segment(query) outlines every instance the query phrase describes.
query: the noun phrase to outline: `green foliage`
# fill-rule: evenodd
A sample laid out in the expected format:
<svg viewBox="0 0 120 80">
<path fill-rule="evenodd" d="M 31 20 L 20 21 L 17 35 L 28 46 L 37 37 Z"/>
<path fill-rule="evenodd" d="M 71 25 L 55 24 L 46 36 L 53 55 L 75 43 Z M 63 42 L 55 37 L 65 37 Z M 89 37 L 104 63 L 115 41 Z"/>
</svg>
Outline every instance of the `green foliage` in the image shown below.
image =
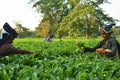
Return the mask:
<svg viewBox="0 0 120 80">
<path fill-rule="evenodd" d="M 0 34 L 2 30 L 3 29 L 0 29 Z"/>
<path fill-rule="evenodd" d="M 57 37 L 61 38 L 62 37 L 75 37 L 86 36 L 87 39 L 89 36 L 93 36 L 94 33 L 97 34 L 95 30 L 92 29 L 97 28 L 100 26 L 98 25 L 102 25 L 106 23 L 115 22 L 116 20 L 111 17 L 109 17 L 109 15 L 104 14 L 104 11 L 98 6 L 105 3 L 109 3 L 108 1 L 102 0 L 41 0 L 35 1 L 37 0 L 31 0 L 32 3 L 33 1 L 33 7 L 35 7 L 37 11 L 43 14 L 43 18 L 40 25 L 36 28 L 36 31 L 40 31 L 37 29 L 41 29 L 41 27 L 47 27 L 42 25 L 47 22 L 48 23 L 50 27 L 48 27 L 49 31 L 51 31 L 55 33 Z M 40 34 L 40 32 L 37 32 L 37 34 Z M 44 28 L 41 30 L 46 30 Z M 44 32 L 46 31 L 42 31 Z"/>
<path fill-rule="evenodd" d="M 117 37 L 120 37 L 120 26 L 116 26 L 113 30 L 113 35 Z"/>
<path fill-rule="evenodd" d="M 16 54 L 18 55 L 12 55 L 1 58 L 0 59 L 0 79 L 3 80 L 69 80 L 67 79 L 72 80 L 116 80 L 120 79 L 120 65 L 119 61 L 120 61 L 117 57 L 114 59 L 109 59 L 102 55 L 97 54 L 96 52 L 90 53 L 89 52 L 85 54 L 81 48 L 76 47 L 76 43 L 84 43 L 84 46 L 93 46 L 101 39 L 88 39 L 90 40 L 84 39 L 54 39 L 54 42 L 43 42 L 43 39 L 27 38 L 23 38 L 25 39 L 15 39 L 14 43 L 13 45 L 20 48 L 30 50 L 37 52 L 39 52 L 42 54 L 36 56 L 32 54 L 30 55 L 22 55 Z"/>
<path fill-rule="evenodd" d="M 39 24 L 38 27 L 37 26 L 35 31 L 37 35 L 37 36 L 44 37 L 46 37 L 50 31 L 50 27 L 49 22 L 46 22 Z"/>
<path fill-rule="evenodd" d="M 18 34 L 19 34 L 18 37 L 21 38 L 29 37 L 31 38 L 35 37 L 33 38 L 37 37 L 35 32 L 30 30 L 31 29 L 21 26 L 23 25 L 18 22 L 15 23 L 16 27 L 15 28 Z"/>
</svg>

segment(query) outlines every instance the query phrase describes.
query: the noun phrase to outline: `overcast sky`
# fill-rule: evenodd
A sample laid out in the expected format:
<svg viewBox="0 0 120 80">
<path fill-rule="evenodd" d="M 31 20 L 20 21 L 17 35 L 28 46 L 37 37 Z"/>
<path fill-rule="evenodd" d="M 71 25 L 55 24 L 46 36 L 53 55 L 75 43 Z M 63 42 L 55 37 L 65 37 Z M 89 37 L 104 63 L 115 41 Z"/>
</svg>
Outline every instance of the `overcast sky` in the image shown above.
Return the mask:
<svg viewBox="0 0 120 80">
<path fill-rule="evenodd" d="M 31 0 L 0 0 L 0 29 L 6 21 L 7 22 L 12 26 L 15 27 L 14 23 L 12 22 L 16 21 L 20 21 L 20 22 L 23 26 L 34 30 L 37 26 L 41 18 L 40 19 L 40 14 L 39 14 L 33 10 L 30 4 L 27 3 Z M 102 5 L 103 10 L 105 10 L 105 13 L 110 15 L 112 17 L 116 19 L 119 19 L 120 21 L 120 9 L 119 11 L 120 4 L 120 0 L 110 0 L 109 1 L 113 3 L 111 4 L 106 4 Z M 119 24 L 120 26 L 120 23 L 116 23 Z"/>
<path fill-rule="evenodd" d="M 2 27 L 5 22 L 7 22 L 14 27 L 15 27 L 14 23 L 12 22 L 16 21 L 20 21 L 20 22 L 23 26 L 31 29 L 35 29 L 35 28 L 38 24 L 40 20 L 40 14 L 39 14 L 33 9 L 31 4 L 29 4 L 27 3 L 31 0 L 0 0 L 0 27 Z"/>
<path fill-rule="evenodd" d="M 107 1 L 111 2 L 111 4 L 107 4 L 107 3 L 102 5 L 103 10 L 105 10 L 105 14 L 108 14 L 112 17 L 116 19 L 120 20 L 120 9 L 119 11 L 120 5 L 120 0 L 109 0 Z M 120 25 L 120 22 L 115 23 L 118 25 Z"/>
</svg>

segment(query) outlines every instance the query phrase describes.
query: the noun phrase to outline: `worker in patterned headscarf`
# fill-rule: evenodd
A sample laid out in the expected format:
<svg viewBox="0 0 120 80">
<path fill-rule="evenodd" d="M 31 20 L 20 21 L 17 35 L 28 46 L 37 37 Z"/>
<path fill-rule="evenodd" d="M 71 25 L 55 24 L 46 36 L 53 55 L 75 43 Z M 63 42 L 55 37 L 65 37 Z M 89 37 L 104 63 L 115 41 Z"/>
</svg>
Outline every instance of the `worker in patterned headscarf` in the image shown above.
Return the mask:
<svg viewBox="0 0 120 80">
<path fill-rule="evenodd" d="M 6 56 L 12 54 L 39 54 L 37 53 L 26 50 L 22 50 L 13 46 L 12 44 L 14 39 L 16 38 L 18 34 L 15 30 L 16 29 L 14 29 L 7 23 L 6 22 L 3 26 L 3 29 L 1 33 L 0 46 L 0 57 Z"/>
<path fill-rule="evenodd" d="M 84 52 L 91 52 L 95 51 L 100 54 L 104 54 L 108 57 L 114 57 L 115 56 L 118 51 L 119 53 L 118 49 L 119 51 L 118 47 L 119 49 L 119 44 L 115 37 L 112 36 L 113 31 L 112 30 L 112 29 L 115 24 L 112 24 L 108 25 L 104 27 L 102 27 L 99 29 L 102 37 L 103 37 L 103 40 L 102 40 L 95 46 L 93 48 L 87 47 L 84 49 Z"/>
</svg>

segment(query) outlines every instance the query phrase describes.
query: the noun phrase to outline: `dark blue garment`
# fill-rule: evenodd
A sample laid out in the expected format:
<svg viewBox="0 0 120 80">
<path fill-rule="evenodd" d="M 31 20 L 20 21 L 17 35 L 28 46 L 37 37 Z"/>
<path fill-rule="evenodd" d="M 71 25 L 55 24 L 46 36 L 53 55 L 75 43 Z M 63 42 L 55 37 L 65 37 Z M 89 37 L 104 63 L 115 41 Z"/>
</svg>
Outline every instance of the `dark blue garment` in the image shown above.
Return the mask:
<svg viewBox="0 0 120 80">
<path fill-rule="evenodd" d="M 97 50 L 95 49 L 102 48 L 104 49 L 102 50 L 106 49 L 110 49 L 111 51 L 112 52 L 107 52 L 107 56 L 106 54 L 107 57 L 111 57 L 115 56 L 119 49 L 118 50 L 119 46 L 117 45 L 119 45 L 118 41 L 113 37 L 109 38 L 107 41 L 103 40 L 101 41 L 96 45 L 92 48 L 87 47 L 85 48 L 85 52 L 92 52 Z"/>
</svg>

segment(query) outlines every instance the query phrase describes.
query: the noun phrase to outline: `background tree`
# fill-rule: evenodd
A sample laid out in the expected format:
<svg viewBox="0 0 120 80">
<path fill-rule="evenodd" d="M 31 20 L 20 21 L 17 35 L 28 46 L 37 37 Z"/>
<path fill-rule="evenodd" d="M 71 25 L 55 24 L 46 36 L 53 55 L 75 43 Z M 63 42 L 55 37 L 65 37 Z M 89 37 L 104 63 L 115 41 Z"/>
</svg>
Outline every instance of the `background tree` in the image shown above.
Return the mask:
<svg viewBox="0 0 120 80">
<path fill-rule="evenodd" d="M 105 3 L 110 3 L 103 0 L 39 0 L 37 1 L 35 0 L 30 1 L 34 3 L 33 7 L 35 7 L 37 11 L 43 14 L 43 18 L 39 26 L 41 25 L 42 26 L 46 21 L 50 26 L 48 27 L 50 31 L 52 31 L 60 38 L 64 36 L 71 37 L 79 37 L 84 35 L 87 38 L 89 38 L 90 35 L 97 32 L 96 31 L 95 29 L 96 29 L 100 26 L 104 26 L 102 25 L 109 23 L 117 21 L 111 17 L 107 16 L 109 15 L 104 14 L 104 11 L 98 6 Z M 37 29 L 41 29 L 41 28 L 35 28 Z M 36 30 L 38 31 L 40 30 Z M 42 29 L 43 30 L 43 27 Z M 44 29 L 45 31 L 45 28 Z"/>
<path fill-rule="evenodd" d="M 120 26 L 115 26 L 113 30 L 113 35 L 116 37 L 120 37 Z"/>
<path fill-rule="evenodd" d="M 48 33 L 50 30 L 50 26 L 48 22 L 43 22 L 45 23 L 40 23 L 38 26 L 38 28 L 37 26 L 35 31 L 37 36 L 42 37 L 46 37 Z"/>
<path fill-rule="evenodd" d="M 19 35 L 18 36 L 19 38 L 30 37 L 36 37 L 36 35 L 34 31 L 30 31 L 30 29 L 22 26 L 23 25 L 18 22 L 15 22 L 16 27 L 15 28 Z"/>
<path fill-rule="evenodd" d="M 34 0 L 30 1 L 34 3 L 33 8 L 34 6 L 37 10 L 39 12 L 43 14 L 43 18 L 40 25 L 38 27 L 41 25 L 42 27 L 42 23 L 43 25 L 45 21 L 46 22 L 50 25 L 49 30 L 49 31 L 53 31 L 51 32 L 56 33 L 60 22 L 61 22 L 62 19 L 68 12 L 65 5 L 64 5 L 62 1 L 58 0 L 40 0 L 36 2 Z M 35 28 L 38 29 L 42 29 L 40 28 Z"/>
</svg>

